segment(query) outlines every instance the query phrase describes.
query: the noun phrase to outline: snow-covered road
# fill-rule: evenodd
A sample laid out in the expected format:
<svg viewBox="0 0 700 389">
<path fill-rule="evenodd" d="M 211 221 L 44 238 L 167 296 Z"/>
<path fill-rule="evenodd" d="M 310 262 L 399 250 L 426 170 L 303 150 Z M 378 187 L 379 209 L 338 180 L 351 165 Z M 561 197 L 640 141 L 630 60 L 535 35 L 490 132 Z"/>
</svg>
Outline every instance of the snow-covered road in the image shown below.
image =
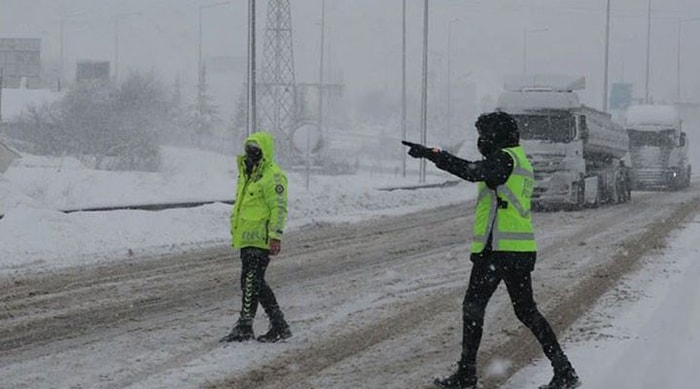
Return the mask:
<svg viewBox="0 0 700 389">
<path fill-rule="evenodd" d="M 0 320 L 0 377 L 11 387 L 185 388 L 209 385 L 230 388 L 401 388 L 427 385 L 435 375 L 448 373 L 459 352 L 461 304 L 469 268 L 466 251 L 470 217 L 469 206 L 465 203 L 403 216 L 382 218 L 353 224 L 318 224 L 290 233 L 282 256 L 270 266 L 269 279 L 290 319 L 295 336 L 286 343 L 271 345 L 252 343 L 221 346 L 216 341 L 233 323 L 239 302 L 237 262 L 227 247 L 120 263 L 69 269 L 57 274 L 6 278 L 0 303 L 6 308 Z M 698 187 L 686 192 L 637 194 L 631 204 L 569 213 L 537 213 L 536 220 L 541 250 L 534 279 L 538 302 L 557 329 L 563 330 L 589 311 L 600 296 L 636 265 L 639 258 L 663 243 L 663 239 L 681 220 L 678 216 L 696 212 Z M 488 387 L 495 387 L 541 354 L 529 335 L 515 319 L 504 291 L 499 289 L 488 310 L 481 357 L 483 378 Z M 548 379 L 548 369 L 534 367 L 524 388 Z M 606 324 L 578 334 L 591 341 L 607 331 Z M 256 321 L 256 331 L 265 330 L 265 319 Z M 582 365 L 581 372 L 586 383 L 590 371 Z M 581 356 L 574 350 L 572 360 L 579 363 Z"/>
<path fill-rule="evenodd" d="M 638 269 L 624 276 L 618 284 L 604 295 L 593 309 L 577 321 L 564 335 L 572 358 L 577 362 L 579 371 L 584 379 L 584 387 L 594 389 L 618 388 L 623 389 L 696 388 L 698 369 L 700 365 L 700 290 L 700 249 L 696 243 L 700 233 L 700 217 L 696 216 L 683 225 L 682 229 L 674 232 L 666 244 L 648 252 L 642 260 Z M 514 389 L 532 387 L 548 378 L 549 370 L 545 361 L 541 360 L 516 374 L 503 389 Z"/>
</svg>

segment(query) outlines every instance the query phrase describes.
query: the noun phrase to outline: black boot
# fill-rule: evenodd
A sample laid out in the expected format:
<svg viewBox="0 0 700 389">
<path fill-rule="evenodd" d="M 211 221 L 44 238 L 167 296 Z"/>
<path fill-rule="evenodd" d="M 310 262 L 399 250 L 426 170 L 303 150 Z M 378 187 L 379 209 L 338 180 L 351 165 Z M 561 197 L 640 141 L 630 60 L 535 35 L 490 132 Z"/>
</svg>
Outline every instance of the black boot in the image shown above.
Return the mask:
<svg viewBox="0 0 700 389">
<path fill-rule="evenodd" d="M 477 387 L 476 366 L 459 363 L 457 371 L 448 377 L 440 379 L 436 378 L 433 383 L 438 387 L 445 389 L 476 389 Z"/>
<path fill-rule="evenodd" d="M 284 321 L 280 322 L 275 322 L 271 323 L 270 327 L 268 332 L 258 337 L 257 340 L 264 343 L 272 343 L 287 339 L 291 337 L 292 333 L 288 324 Z"/>
<path fill-rule="evenodd" d="M 540 386 L 539 389 L 573 389 L 578 387 L 582 384 L 573 367 L 569 366 L 563 369 L 555 369 L 554 375 L 552 379 L 549 384 Z"/>
<path fill-rule="evenodd" d="M 220 339 L 220 342 L 241 342 L 251 340 L 255 338 L 255 336 L 252 327 L 252 322 L 243 321 L 239 320 L 233 328 L 229 334 Z"/>
</svg>

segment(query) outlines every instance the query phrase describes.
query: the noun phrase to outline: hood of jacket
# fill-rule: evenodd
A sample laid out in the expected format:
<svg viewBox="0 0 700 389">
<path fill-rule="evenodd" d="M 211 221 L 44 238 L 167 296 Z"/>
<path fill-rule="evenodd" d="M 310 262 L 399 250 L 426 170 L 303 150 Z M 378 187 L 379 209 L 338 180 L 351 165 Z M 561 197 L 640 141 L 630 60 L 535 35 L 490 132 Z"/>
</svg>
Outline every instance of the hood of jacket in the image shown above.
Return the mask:
<svg viewBox="0 0 700 389">
<path fill-rule="evenodd" d="M 274 140 L 273 136 L 269 133 L 265 132 L 255 132 L 246 139 L 245 144 L 254 143 L 258 145 L 262 151 L 262 164 L 266 164 L 272 162 L 274 162 L 275 158 L 274 151 Z"/>
</svg>

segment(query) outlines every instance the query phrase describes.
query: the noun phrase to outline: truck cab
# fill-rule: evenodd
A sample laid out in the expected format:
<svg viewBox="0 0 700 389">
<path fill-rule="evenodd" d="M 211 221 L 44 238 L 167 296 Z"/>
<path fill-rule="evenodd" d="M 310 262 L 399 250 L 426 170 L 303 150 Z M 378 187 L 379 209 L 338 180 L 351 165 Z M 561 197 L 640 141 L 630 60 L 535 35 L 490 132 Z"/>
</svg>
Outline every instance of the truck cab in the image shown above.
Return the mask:
<svg viewBox="0 0 700 389">
<path fill-rule="evenodd" d="M 655 105 L 641 105 L 630 107 L 627 112 L 626 119 L 627 131 L 630 139 L 631 171 L 632 187 L 637 190 L 675 190 L 684 188 L 690 185 L 691 167 L 688 158 L 687 134 L 682 131 L 682 123 L 674 106 Z"/>
<path fill-rule="evenodd" d="M 581 104 L 575 91 L 585 87 L 584 77 L 550 76 L 535 76 L 506 81 L 506 89 L 499 98 L 498 108 L 512 115 L 518 123 L 521 143 L 532 163 L 535 176 L 535 186 L 532 200 L 534 207 L 544 209 L 595 206 L 602 203 L 623 201 L 627 197 L 620 194 L 622 178 L 619 161 L 628 151 L 628 138 L 623 127 L 613 122 L 610 115 Z"/>
</svg>

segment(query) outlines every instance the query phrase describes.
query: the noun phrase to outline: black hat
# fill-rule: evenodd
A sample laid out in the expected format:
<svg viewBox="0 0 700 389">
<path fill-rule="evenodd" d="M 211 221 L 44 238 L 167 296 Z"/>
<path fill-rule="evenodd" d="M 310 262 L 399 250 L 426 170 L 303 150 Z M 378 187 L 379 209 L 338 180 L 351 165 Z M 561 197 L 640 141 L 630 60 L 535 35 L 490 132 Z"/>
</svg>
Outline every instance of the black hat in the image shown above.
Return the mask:
<svg viewBox="0 0 700 389">
<path fill-rule="evenodd" d="M 481 114 L 478 118 L 475 124 L 480 137 L 487 139 L 500 147 L 514 146 L 518 144 L 519 140 L 519 132 L 517 123 L 512 116 L 505 112 L 499 111 Z"/>
</svg>

